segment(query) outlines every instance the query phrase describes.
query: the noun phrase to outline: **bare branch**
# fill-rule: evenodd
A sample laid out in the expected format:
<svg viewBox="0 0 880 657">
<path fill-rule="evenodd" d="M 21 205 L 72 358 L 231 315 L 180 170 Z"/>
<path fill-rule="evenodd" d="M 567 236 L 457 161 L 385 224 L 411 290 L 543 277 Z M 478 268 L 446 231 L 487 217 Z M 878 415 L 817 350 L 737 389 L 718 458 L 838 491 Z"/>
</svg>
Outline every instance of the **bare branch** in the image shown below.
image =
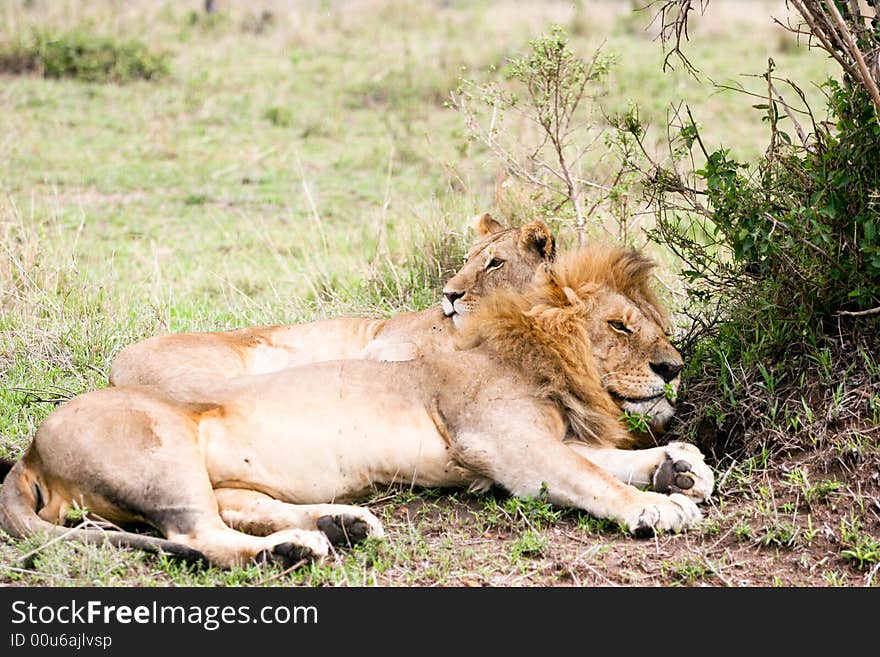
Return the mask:
<svg viewBox="0 0 880 657">
<path fill-rule="evenodd" d="M 808 143 L 807 136 L 803 128 L 789 107 L 784 101 L 776 86 L 773 83 L 772 78 L 768 73 L 768 84 L 771 91 L 774 96 L 777 103 L 781 105 L 794 126 L 797 132 L 801 142 L 805 148 L 808 148 Z"/>
<path fill-rule="evenodd" d="M 817 37 L 822 44 L 822 48 L 831 56 L 835 59 L 846 72 L 852 74 L 853 70 L 846 58 L 842 56 L 838 50 L 831 42 L 816 18 L 811 14 L 800 0 L 789 0 L 793 6 L 797 9 L 808 25 L 812 34 Z"/>
<path fill-rule="evenodd" d="M 709 155 L 707 150 L 705 146 L 702 141 L 701 137 L 698 130 L 695 130 L 696 139 L 704 156 L 708 161 Z M 687 104 L 685 107 L 690 123 L 696 128 L 696 123 L 694 119 L 690 109 Z"/>
<path fill-rule="evenodd" d="M 858 5 L 858 0 L 849 0 L 848 8 L 852 18 L 853 25 L 856 27 L 859 37 L 864 37 L 866 24 L 865 26 L 864 18 Z"/>
<path fill-rule="evenodd" d="M 688 25 L 690 13 L 695 9 L 693 0 L 663 0 L 651 23 L 659 18 L 660 28 L 659 38 L 666 54 L 663 64 L 663 70 L 672 69 L 670 60 L 673 55 L 679 59 L 689 73 L 695 75 L 699 71 L 682 52 L 682 41 L 689 41 Z M 709 0 L 700 0 L 700 12 L 704 13 Z M 662 0 L 657 0 L 648 6 L 658 4 Z"/>
<path fill-rule="evenodd" d="M 743 87 L 716 83 L 714 86 L 718 89 L 732 91 L 761 99 L 765 99 L 765 96 L 749 91 Z M 808 116 L 813 116 L 809 109 L 805 110 L 793 106 L 780 97 L 776 102 L 784 106 L 787 112 L 796 112 Z M 806 106 L 806 101 L 801 92 L 799 95 L 804 101 Z M 746 76 L 749 77 L 759 77 L 757 76 Z M 790 81 L 786 81 L 790 84 Z"/>
<path fill-rule="evenodd" d="M 875 315 L 880 314 L 880 307 L 876 307 L 871 309 L 859 311 L 839 311 L 836 315 L 845 316 L 849 316 L 853 317 Z"/>
<path fill-rule="evenodd" d="M 864 58 L 853 37 L 846 25 L 835 3 L 832 0 L 828 5 L 834 19 L 840 32 L 842 38 L 849 49 L 851 55 L 856 61 L 863 84 L 869 93 L 878 113 L 877 119 L 880 123 L 880 91 L 875 81 L 868 70 Z"/>
</svg>

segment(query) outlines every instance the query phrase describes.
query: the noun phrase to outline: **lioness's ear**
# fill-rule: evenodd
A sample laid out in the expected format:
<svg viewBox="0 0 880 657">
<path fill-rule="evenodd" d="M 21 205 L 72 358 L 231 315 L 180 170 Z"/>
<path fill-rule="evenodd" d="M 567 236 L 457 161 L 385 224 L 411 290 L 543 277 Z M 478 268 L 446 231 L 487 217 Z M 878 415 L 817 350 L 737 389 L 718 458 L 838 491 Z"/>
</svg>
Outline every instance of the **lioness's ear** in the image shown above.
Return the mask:
<svg viewBox="0 0 880 657">
<path fill-rule="evenodd" d="M 524 252 L 531 250 L 537 254 L 543 259 L 551 262 L 555 256 L 555 239 L 549 227 L 543 221 L 535 221 L 524 225 L 520 230 L 519 247 Z"/>
<path fill-rule="evenodd" d="M 484 237 L 490 234 L 502 231 L 504 228 L 500 223 L 493 219 L 489 213 L 483 213 L 476 216 L 471 220 L 471 225 L 477 232 L 479 236 Z"/>
</svg>

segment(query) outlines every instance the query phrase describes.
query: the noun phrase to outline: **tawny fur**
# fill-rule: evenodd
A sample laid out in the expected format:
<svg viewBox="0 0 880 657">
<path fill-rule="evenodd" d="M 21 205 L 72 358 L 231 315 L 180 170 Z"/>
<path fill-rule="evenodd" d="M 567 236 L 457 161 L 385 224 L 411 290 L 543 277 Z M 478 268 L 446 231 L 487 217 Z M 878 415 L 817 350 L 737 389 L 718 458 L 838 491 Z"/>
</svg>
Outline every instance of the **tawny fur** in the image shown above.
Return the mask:
<svg viewBox="0 0 880 657">
<path fill-rule="evenodd" d="M 484 342 L 504 360 L 532 373 L 544 397 L 564 407 L 574 438 L 589 444 L 622 448 L 633 446 L 635 439 L 620 422 L 621 410 L 611 397 L 603 384 L 592 355 L 592 348 L 585 320 L 594 309 L 594 292 L 604 287 L 632 299 L 643 313 L 665 327 L 669 318 L 648 284 L 654 264 L 637 251 L 593 244 L 580 252 L 568 254 L 553 265 L 540 267 L 535 285 L 524 293 L 500 291 L 488 298 L 472 316 L 461 337 L 460 345 L 465 348 Z"/>
<path fill-rule="evenodd" d="M 153 387 L 109 387 L 68 400 L 43 421 L 23 459 L 9 473 L 0 492 L 0 525 L 15 537 L 39 532 L 72 540 L 95 540 L 95 532 L 61 528 L 68 509 L 78 504 L 115 523 L 147 522 L 165 538 L 108 531 L 105 538 L 117 544 L 203 557 L 222 566 L 241 565 L 255 558 L 274 558 L 289 566 L 303 556 L 319 559 L 330 552 L 328 527 L 349 523 L 361 536 L 382 534 L 381 522 L 365 508 L 337 504 L 393 483 L 435 487 L 481 487 L 495 483 L 519 498 L 546 493 L 550 502 L 617 521 L 639 536 L 656 530 L 679 531 L 694 526 L 702 517 L 694 502 L 706 500 L 715 482 L 698 449 L 672 445 L 643 450 L 619 450 L 631 441 L 617 419 L 622 411 L 656 403 L 667 420 L 673 410 L 663 391 L 678 382 L 657 372 L 657 363 L 681 361 L 656 319 L 663 314 L 647 287 L 650 264 L 635 253 L 603 247 L 568 255 L 542 271 L 525 293 L 497 292 L 488 298 L 466 331 L 466 350 L 433 353 L 405 362 L 350 360 L 319 363 L 264 374 L 217 381 L 203 396 L 201 406 L 179 402 Z M 665 487 L 646 492 L 633 486 L 658 483 Z"/>
<path fill-rule="evenodd" d="M 543 222 L 535 221 L 518 228 L 505 228 L 486 213 L 473 218 L 473 226 L 478 236 L 461 269 L 447 281 L 445 291 L 455 295 L 455 308 L 436 308 L 400 314 L 386 319 L 343 317 L 290 325 L 257 326 L 222 332 L 183 333 L 155 336 L 127 347 L 118 354 L 111 365 L 110 384 L 114 386 L 139 385 L 159 386 L 169 396 L 182 400 L 194 399 L 215 382 L 240 376 L 266 373 L 317 362 L 345 359 L 362 359 L 382 361 L 406 361 L 428 353 L 454 351 L 458 326 L 466 315 L 476 309 L 483 298 L 499 288 L 522 289 L 531 282 L 537 267 L 552 260 L 556 250 L 552 232 Z M 503 260 L 503 266 L 486 269 L 493 258 Z"/>
</svg>

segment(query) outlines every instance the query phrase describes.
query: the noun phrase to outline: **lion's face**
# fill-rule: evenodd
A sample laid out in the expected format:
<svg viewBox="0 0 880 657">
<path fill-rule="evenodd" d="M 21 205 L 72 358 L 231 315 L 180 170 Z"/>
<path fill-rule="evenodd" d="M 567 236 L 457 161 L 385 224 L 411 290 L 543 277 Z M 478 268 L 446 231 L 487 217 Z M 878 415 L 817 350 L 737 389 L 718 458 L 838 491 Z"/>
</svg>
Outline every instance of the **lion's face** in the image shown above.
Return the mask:
<svg viewBox="0 0 880 657">
<path fill-rule="evenodd" d="M 468 253 L 459 272 L 446 283 L 443 290 L 442 306 L 446 316 L 451 317 L 457 328 L 461 328 L 462 317 L 474 311 L 486 295 L 498 288 L 521 290 L 531 282 L 538 266 L 553 259 L 555 252 L 554 238 L 548 226 L 540 221 L 531 222 L 520 228 L 505 228 L 486 213 L 475 218 L 473 224 L 479 236 L 478 240 Z"/>
<path fill-rule="evenodd" d="M 629 413 L 649 416 L 651 429 L 662 430 L 675 413 L 674 403 L 678 390 L 683 362 L 679 353 L 671 344 L 661 323 L 661 319 L 623 295 L 614 291 L 607 290 L 597 293 L 589 322 L 589 330 L 594 355 L 603 386 L 622 409 Z"/>
</svg>

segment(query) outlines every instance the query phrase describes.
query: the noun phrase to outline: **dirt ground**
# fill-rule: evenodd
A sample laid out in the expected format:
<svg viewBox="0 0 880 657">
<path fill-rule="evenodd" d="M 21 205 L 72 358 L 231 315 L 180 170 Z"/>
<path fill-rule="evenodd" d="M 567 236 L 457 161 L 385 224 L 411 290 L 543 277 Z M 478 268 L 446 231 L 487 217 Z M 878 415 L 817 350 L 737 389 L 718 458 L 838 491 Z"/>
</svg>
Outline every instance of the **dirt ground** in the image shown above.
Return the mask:
<svg viewBox="0 0 880 657">
<path fill-rule="evenodd" d="M 487 521 L 486 499 L 462 493 L 417 498 L 402 504 L 397 499 L 373 507 L 385 522 L 389 545 L 404 543 L 417 533 L 435 560 L 442 561 L 444 552 L 455 556 L 458 565 L 441 578 L 426 565 L 402 560 L 377 576 L 377 585 L 411 584 L 421 586 L 636 586 L 784 587 L 875 586 L 879 585 L 877 539 L 880 535 L 880 474 L 876 461 L 865 468 L 839 466 L 838 470 L 815 474 L 818 481 L 841 483 L 824 495 L 804 493 L 804 487 L 791 484 L 791 472 L 802 472 L 817 460 L 815 454 L 800 454 L 770 462 L 767 469 L 746 480 L 732 468 L 717 471 L 718 491 L 709 506 L 704 506 L 705 522 L 701 529 L 678 535 L 662 535 L 646 540 L 633 539 L 608 523 L 597 523 L 575 512 L 564 512 L 560 518 L 545 523 L 527 511 L 508 514 L 498 522 Z M 525 535 L 538 536 L 534 550 L 523 544 Z M 854 529 L 863 542 L 860 549 L 854 549 Z"/>
</svg>

